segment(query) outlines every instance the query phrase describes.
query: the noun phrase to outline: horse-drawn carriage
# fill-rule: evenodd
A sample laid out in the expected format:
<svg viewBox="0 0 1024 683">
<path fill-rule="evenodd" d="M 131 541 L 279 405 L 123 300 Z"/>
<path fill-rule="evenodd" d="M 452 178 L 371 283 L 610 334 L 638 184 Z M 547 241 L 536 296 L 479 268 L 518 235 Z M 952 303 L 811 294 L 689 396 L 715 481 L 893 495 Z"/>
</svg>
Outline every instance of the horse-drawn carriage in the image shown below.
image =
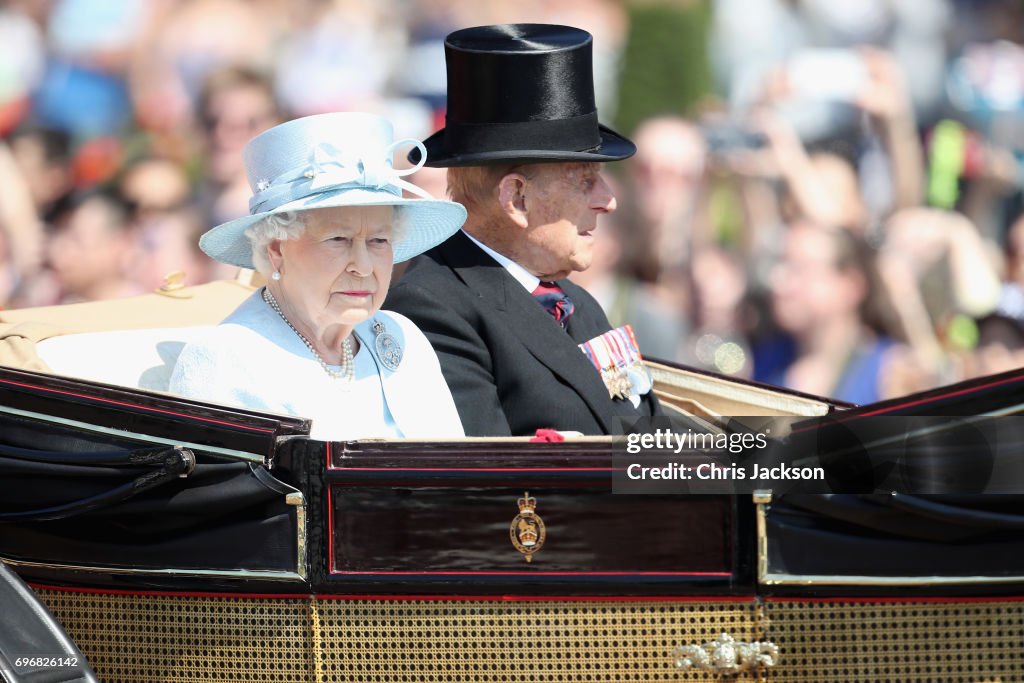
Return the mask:
<svg viewBox="0 0 1024 683">
<path fill-rule="evenodd" d="M 780 495 L 764 489 L 749 495 L 620 495 L 612 493 L 613 441 L 610 437 L 544 442 L 513 438 L 426 442 L 389 440 L 330 443 L 310 439 L 308 421 L 185 400 L 163 392 L 174 357 L 199 324 L 213 324 L 252 290 L 240 283 L 217 283 L 118 302 L 0 313 L 0 534 L 0 558 L 29 584 L 103 681 L 704 681 L 732 675 L 775 681 L 1024 681 L 1024 517 L 1018 496 Z M 656 392 L 671 411 L 713 423 L 724 415 L 764 416 L 1013 414 L 1024 409 L 1024 370 L 861 409 L 652 361 Z M 58 631 L 30 627 L 32 610 L 12 607 L 29 597 L 9 576 L 0 595 L 0 679 L 71 680 L 87 674 L 68 665 L 77 652 Z"/>
</svg>

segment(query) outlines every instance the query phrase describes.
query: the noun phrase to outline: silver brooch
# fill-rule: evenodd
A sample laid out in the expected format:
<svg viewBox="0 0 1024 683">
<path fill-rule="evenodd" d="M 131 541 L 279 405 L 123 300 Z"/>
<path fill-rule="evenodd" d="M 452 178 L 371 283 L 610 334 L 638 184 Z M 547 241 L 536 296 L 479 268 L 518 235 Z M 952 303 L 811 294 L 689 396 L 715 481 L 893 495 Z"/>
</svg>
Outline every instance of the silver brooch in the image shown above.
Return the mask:
<svg viewBox="0 0 1024 683">
<path fill-rule="evenodd" d="M 779 659 L 779 649 L 775 644 L 768 641 L 746 643 L 737 641 L 730 634 L 722 633 L 717 639 L 698 646 L 694 645 L 681 646 L 676 649 L 676 667 L 685 670 L 709 671 L 729 676 L 748 671 L 760 671 L 764 668 L 774 667 Z"/>
<path fill-rule="evenodd" d="M 269 179 L 264 178 L 258 180 L 256 185 L 257 191 L 261 192 L 267 190 L 271 185 Z"/>
<path fill-rule="evenodd" d="M 382 323 L 378 320 L 374 320 L 372 328 L 375 338 L 375 348 L 378 356 L 385 367 L 392 371 L 396 371 L 400 366 L 403 356 L 403 352 L 401 347 L 395 337 L 388 333 Z"/>
</svg>

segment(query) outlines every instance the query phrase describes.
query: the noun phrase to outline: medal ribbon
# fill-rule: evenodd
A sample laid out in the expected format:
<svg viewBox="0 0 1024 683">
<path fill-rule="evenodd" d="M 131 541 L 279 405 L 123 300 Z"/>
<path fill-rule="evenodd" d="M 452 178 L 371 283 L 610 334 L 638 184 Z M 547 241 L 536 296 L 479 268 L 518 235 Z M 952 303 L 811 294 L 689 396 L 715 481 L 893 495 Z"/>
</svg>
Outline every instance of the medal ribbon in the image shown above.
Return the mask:
<svg viewBox="0 0 1024 683">
<path fill-rule="evenodd" d="M 639 354 L 634 341 L 631 341 L 631 327 L 627 333 L 621 328 L 616 328 L 579 345 L 580 349 L 587 357 L 600 375 L 612 398 L 626 398 L 632 390 L 626 371 L 627 367 L 639 363 Z"/>
</svg>

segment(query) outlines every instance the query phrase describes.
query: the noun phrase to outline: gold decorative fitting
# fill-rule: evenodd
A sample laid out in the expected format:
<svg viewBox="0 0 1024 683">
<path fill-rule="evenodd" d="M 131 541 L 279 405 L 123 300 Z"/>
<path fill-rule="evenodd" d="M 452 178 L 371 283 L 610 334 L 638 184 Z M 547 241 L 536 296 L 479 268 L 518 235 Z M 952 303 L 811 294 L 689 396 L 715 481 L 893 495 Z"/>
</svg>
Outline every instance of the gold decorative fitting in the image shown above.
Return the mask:
<svg viewBox="0 0 1024 683">
<path fill-rule="evenodd" d="M 713 672 L 721 674 L 735 674 L 743 672 L 755 672 L 761 669 L 775 666 L 779 658 L 779 648 L 773 643 L 766 641 L 747 643 L 737 641 L 727 633 L 722 633 L 717 639 L 698 646 L 694 645 L 681 646 L 677 648 L 676 667 L 686 670 L 693 669 Z"/>
<path fill-rule="evenodd" d="M 185 275 L 185 271 L 174 271 L 164 276 L 164 283 L 155 293 L 174 298 L 185 299 L 193 298 L 191 294 L 186 292 L 184 283 Z"/>
<path fill-rule="evenodd" d="M 522 498 L 518 499 L 517 504 L 520 512 L 512 521 L 509 529 L 510 539 L 514 547 L 523 555 L 527 562 L 532 562 L 532 556 L 542 548 L 546 538 L 546 528 L 542 519 L 535 513 L 536 499 L 529 496 L 527 491 Z"/>
</svg>

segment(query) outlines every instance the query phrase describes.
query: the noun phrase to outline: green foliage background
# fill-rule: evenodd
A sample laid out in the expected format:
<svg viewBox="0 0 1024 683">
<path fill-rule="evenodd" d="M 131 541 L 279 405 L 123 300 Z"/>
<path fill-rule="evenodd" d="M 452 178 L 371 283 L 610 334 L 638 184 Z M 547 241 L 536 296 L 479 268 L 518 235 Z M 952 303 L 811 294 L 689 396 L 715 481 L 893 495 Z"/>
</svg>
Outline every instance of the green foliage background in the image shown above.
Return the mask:
<svg viewBox="0 0 1024 683">
<path fill-rule="evenodd" d="M 709 0 L 677 1 L 642 2 L 629 4 L 630 32 L 621 68 L 616 126 L 628 135 L 640 121 L 651 116 L 665 113 L 688 114 L 699 101 L 713 91 L 707 49 L 711 9 Z"/>
</svg>

